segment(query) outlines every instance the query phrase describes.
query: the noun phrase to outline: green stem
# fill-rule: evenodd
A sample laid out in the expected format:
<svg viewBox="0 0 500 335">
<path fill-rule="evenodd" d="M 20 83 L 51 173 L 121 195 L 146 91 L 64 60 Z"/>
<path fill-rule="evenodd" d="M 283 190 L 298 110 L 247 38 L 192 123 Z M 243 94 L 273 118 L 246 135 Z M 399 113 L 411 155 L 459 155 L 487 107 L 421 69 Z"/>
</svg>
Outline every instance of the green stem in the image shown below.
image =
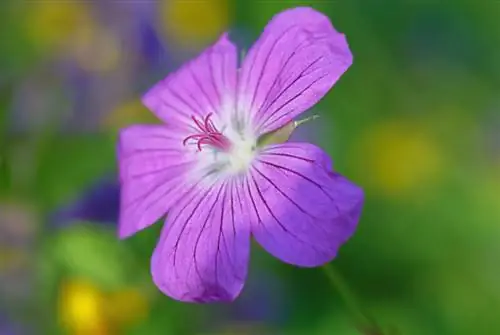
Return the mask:
<svg viewBox="0 0 500 335">
<path fill-rule="evenodd" d="M 10 83 L 0 88 L 0 195 L 5 195 L 10 193 L 11 185 L 11 175 L 12 173 L 10 163 L 10 146 L 12 142 L 9 138 L 8 129 L 8 112 L 10 111 L 12 100 L 14 87 L 14 83 Z"/>
<path fill-rule="evenodd" d="M 373 318 L 369 316 L 367 312 L 360 305 L 357 298 L 341 274 L 336 270 L 332 264 L 327 264 L 322 267 L 330 283 L 339 294 L 353 317 L 359 330 L 365 334 L 376 335 L 383 335 L 383 333 L 378 325 Z"/>
</svg>

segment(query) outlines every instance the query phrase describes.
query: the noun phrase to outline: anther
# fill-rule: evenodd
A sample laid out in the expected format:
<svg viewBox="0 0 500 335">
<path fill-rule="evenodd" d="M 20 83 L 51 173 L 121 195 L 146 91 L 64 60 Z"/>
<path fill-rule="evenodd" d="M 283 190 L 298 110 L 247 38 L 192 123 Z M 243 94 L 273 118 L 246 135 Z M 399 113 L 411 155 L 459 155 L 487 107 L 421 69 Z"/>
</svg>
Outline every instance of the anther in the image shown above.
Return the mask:
<svg viewBox="0 0 500 335">
<path fill-rule="evenodd" d="M 183 141 L 184 146 L 189 142 L 187 141 L 193 140 L 197 146 L 199 152 L 202 150 L 202 146 L 209 146 L 215 149 L 223 151 L 227 151 L 230 149 L 231 145 L 230 141 L 217 129 L 215 125 L 211 119 L 212 113 L 209 113 L 203 120 L 199 120 L 194 116 L 191 117 L 197 128 L 198 132 L 187 137 Z"/>
</svg>

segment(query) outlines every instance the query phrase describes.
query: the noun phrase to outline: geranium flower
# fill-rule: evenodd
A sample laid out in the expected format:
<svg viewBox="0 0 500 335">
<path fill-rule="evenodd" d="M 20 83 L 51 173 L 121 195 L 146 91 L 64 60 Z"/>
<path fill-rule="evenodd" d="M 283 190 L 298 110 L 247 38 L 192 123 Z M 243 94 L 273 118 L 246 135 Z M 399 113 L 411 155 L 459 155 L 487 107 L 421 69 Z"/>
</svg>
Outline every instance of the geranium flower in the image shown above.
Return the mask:
<svg viewBox="0 0 500 335">
<path fill-rule="evenodd" d="M 333 259 L 341 245 L 353 234 L 360 215 L 363 199 L 362 190 L 332 170 L 331 161 L 321 149 L 309 143 L 261 144 L 261 137 L 294 123 L 294 118 L 319 101 L 352 63 L 352 56 L 344 36 L 334 29 L 327 17 L 310 8 L 294 8 L 275 16 L 246 56 L 239 71 L 236 48 L 225 35 L 197 58 L 189 62 L 155 86 L 144 97 L 142 102 L 166 124 L 132 126 L 121 131 L 118 152 L 121 187 L 121 200 L 119 236 L 125 238 L 152 224 L 168 212 L 168 218 L 151 260 L 152 279 L 162 292 L 178 300 L 190 302 L 230 301 L 236 298 L 242 289 L 247 272 L 251 236 L 271 254 L 287 263 L 305 267 L 321 266 Z"/>
</svg>

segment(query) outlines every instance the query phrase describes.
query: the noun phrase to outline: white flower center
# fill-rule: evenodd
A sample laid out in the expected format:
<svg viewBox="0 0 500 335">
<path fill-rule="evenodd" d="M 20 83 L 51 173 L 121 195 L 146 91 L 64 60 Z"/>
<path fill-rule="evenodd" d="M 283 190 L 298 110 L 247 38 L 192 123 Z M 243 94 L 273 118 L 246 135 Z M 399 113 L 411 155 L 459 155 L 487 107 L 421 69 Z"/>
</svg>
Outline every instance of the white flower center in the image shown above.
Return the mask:
<svg viewBox="0 0 500 335">
<path fill-rule="evenodd" d="M 184 139 L 184 144 L 190 145 L 197 156 L 197 160 L 199 164 L 196 170 L 200 171 L 204 174 L 212 174 L 218 178 L 237 175 L 246 171 L 251 165 L 257 151 L 257 137 L 254 133 L 248 122 L 238 118 L 233 117 L 218 121 L 220 128 L 211 120 L 212 115 L 208 114 L 203 120 L 193 117 L 193 121 L 196 126 L 197 130 Z"/>
<path fill-rule="evenodd" d="M 256 148 L 256 141 L 252 140 L 247 140 L 243 139 L 239 141 L 232 142 L 232 146 L 231 150 L 227 153 L 227 157 L 229 166 L 228 169 L 233 173 L 238 173 L 246 170 L 251 164 L 255 156 Z"/>
</svg>

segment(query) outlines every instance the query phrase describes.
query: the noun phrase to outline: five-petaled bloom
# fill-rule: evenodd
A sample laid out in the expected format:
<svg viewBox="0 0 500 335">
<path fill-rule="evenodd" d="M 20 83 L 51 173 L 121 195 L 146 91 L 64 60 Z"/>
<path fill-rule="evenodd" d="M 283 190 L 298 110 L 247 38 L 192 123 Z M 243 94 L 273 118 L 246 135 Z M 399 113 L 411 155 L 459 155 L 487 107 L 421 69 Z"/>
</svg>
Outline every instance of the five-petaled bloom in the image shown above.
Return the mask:
<svg viewBox="0 0 500 335">
<path fill-rule="evenodd" d="M 332 170 L 331 161 L 322 150 L 311 144 L 286 142 L 279 144 L 260 145 L 260 138 L 289 124 L 300 114 L 320 100 L 352 63 L 352 56 L 344 36 L 335 30 L 327 17 L 310 8 L 295 8 L 280 13 L 270 21 L 259 40 L 251 47 L 239 70 L 236 49 L 225 34 L 211 47 L 152 88 L 142 100 L 165 124 L 161 125 L 137 125 L 121 130 L 118 155 L 122 190 L 119 234 L 123 239 L 152 224 L 168 212 L 168 217 L 151 260 L 152 279 L 162 292 L 178 300 L 193 302 L 231 301 L 237 297 L 243 286 L 247 272 L 251 236 L 271 254 L 287 263 L 305 267 L 321 266 L 334 258 L 340 246 L 353 234 L 360 216 L 363 200 L 363 191 Z"/>
</svg>

